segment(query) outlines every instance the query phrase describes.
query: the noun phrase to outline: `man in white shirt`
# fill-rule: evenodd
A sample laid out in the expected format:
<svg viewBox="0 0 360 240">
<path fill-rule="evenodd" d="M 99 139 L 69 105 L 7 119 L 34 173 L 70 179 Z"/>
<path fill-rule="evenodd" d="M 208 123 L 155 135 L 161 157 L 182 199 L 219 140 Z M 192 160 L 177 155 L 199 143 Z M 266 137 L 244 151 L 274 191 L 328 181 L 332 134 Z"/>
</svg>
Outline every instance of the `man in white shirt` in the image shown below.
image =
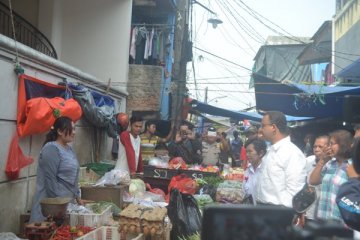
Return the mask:
<svg viewBox="0 0 360 240">
<path fill-rule="evenodd" d="M 140 136 L 139 136 L 142 128 L 142 124 L 143 120 L 140 116 L 132 116 L 130 119 L 130 131 L 125 131 L 120 134 L 119 147 L 118 157 L 115 169 L 120 169 L 125 170 L 132 174 L 143 172 L 143 166 L 142 157 L 140 149 L 141 141 Z"/>
<path fill-rule="evenodd" d="M 323 136 L 318 136 L 315 140 L 313 147 L 313 151 L 314 155 L 312 155 L 306 158 L 306 166 L 307 178 L 309 179 L 311 173 L 315 167 L 317 163 L 323 154 L 324 149 L 328 146 L 329 142 L 329 136 L 325 135 L 321 135 Z M 315 186 L 315 189 L 317 194 L 317 198 L 315 201 L 309 208 L 306 212 L 306 218 L 312 220 L 316 219 L 316 211 L 319 198 L 319 192 L 321 187 L 321 183 L 320 185 Z"/>
<path fill-rule="evenodd" d="M 280 205 L 292 208 L 292 197 L 303 188 L 306 180 L 306 163 L 305 156 L 299 148 L 290 141 L 290 137 L 288 135 L 288 129 L 285 116 L 283 113 L 276 111 L 268 111 L 263 117 L 261 124 L 261 131 L 265 140 L 271 142 L 271 145 L 268 149 L 266 154 L 263 158 L 260 175 L 258 179 L 256 199 L 257 203 Z"/>
</svg>

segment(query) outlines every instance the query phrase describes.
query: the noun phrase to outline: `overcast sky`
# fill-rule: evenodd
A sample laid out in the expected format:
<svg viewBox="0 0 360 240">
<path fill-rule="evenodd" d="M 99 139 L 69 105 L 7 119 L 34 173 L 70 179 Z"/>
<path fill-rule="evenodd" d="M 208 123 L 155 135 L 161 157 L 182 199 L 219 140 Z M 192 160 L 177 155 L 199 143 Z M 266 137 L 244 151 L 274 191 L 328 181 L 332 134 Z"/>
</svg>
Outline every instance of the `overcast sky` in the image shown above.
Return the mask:
<svg viewBox="0 0 360 240">
<path fill-rule="evenodd" d="M 216 17 L 197 4 L 194 4 L 193 18 L 192 22 L 194 47 L 204 50 L 233 62 L 240 66 L 221 60 L 206 53 L 193 48 L 195 76 L 198 87 L 194 86 L 194 73 L 191 62 L 188 66 L 188 86 L 192 98 L 204 101 L 205 90 L 208 86 L 208 103 L 215 106 L 233 110 L 239 110 L 256 105 L 253 90 L 248 88 L 249 77 L 253 64 L 253 60 L 259 48 L 267 37 L 279 35 L 276 31 L 286 35 L 305 37 L 312 37 L 325 20 L 331 20 L 335 12 L 335 0 L 241 0 L 197 0 L 216 13 L 218 18 L 224 22 L 214 29 L 206 20 Z"/>
</svg>

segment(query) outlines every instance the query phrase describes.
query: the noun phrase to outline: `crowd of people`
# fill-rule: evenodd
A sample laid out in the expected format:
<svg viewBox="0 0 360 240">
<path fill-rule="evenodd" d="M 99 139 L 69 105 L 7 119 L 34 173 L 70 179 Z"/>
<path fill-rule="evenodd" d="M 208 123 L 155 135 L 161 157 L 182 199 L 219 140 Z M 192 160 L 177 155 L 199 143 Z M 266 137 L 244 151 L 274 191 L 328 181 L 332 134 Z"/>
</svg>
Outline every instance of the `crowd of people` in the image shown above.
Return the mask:
<svg viewBox="0 0 360 240">
<path fill-rule="evenodd" d="M 115 168 L 127 170 L 131 174 L 142 172 L 144 163 L 156 155 L 156 153 L 167 155 L 171 158 L 180 157 L 188 164 L 220 165 L 227 164 L 242 166 L 245 170 L 243 187 L 245 192 L 251 199 L 251 204 L 264 205 L 278 205 L 293 208 L 293 197 L 307 186 L 316 192 L 316 198 L 307 208 L 304 214 L 306 222 L 321 220 L 329 220 L 336 221 L 356 230 L 360 230 L 360 183 L 359 179 L 360 167 L 360 127 L 356 126 L 354 136 L 347 130 L 336 130 L 325 135 L 315 136 L 313 141 L 307 140 L 303 152 L 291 141 L 285 115 L 276 111 L 269 111 L 264 114 L 259 129 L 251 127 L 245 132 L 246 140 L 244 145 L 238 131 L 233 131 L 233 139 L 229 141 L 225 132 L 220 133 L 213 127 L 208 128 L 203 136 L 195 133 L 191 125 L 186 122 L 181 122 L 175 134 L 171 130 L 167 137 L 163 138 L 158 137 L 155 122 L 151 121 L 144 122 L 142 118 L 133 115 L 127 123 L 121 122 L 122 130 L 117 141 L 118 149 Z M 31 213 L 31 221 L 40 221 L 44 219 L 40 209 L 40 199 L 47 197 L 71 197 L 81 204 L 83 203 L 79 195 L 78 183 L 79 165 L 74 152 L 69 144 L 74 139 L 75 127 L 70 118 L 64 117 L 58 117 L 55 122 L 47 137 L 39 157 L 39 166 L 37 172 L 36 192 Z M 141 132 L 144 124 L 146 130 Z M 309 145 L 312 150 L 309 154 Z"/>
</svg>

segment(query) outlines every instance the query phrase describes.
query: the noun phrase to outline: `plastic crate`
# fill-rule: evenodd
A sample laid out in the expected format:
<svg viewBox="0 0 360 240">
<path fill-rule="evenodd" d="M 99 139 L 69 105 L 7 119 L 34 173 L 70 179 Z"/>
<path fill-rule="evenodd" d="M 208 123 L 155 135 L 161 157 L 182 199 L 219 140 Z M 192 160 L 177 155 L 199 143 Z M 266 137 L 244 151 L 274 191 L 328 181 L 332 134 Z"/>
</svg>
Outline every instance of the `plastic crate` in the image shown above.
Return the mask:
<svg viewBox="0 0 360 240">
<path fill-rule="evenodd" d="M 107 206 L 103 212 L 99 214 L 88 214 L 74 213 L 70 213 L 69 216 L 70 225 L 73 226 L 81 225 L 82 226 L 95 227 L 99 227 L 105 225 L 109 220 L 112 215 L 111 206 Z"/>
<path fill-rule="evenodd" d="M 77 239 L 78 240 L 143 240 L 145 239 L 143 235 L 144 234 L 140 234 L 136 236 L 128 234 L 126 237 L 122 238 L 119 232 L 117 227 L 108 227 L 104 226 L 99 228 L 98 228 Z"/>
<path fill-rule="evenodd" d="M 105 227 L 103 226 L 92 231 L 79 238 L 76 239 L 78 240 L 120 240 L 120 235 L 117 227 Z"/>
</svg>

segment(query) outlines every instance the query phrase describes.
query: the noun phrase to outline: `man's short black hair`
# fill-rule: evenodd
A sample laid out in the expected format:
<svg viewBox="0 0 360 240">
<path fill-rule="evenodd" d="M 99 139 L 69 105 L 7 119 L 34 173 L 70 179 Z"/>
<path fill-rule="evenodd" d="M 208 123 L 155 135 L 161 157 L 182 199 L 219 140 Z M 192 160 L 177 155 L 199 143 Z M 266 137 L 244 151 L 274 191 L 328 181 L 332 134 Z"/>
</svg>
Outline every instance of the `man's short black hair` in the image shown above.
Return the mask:
<svg viewBox="0 0 360 240">
<path fill-rule="evenodd" d="M 233 131 L 233 135 L 236 139 L 239 135 L 239 132 L 235 130 Z"/>
<path fill-rule="evenodd" d="M 288 135 L 289 134 L 289 130 L 287 126 L 287 123 L 285 115 L 282 112 L 278 111 L 269 111 L 264 114 L 265 117 L 267 115 L 269 118 L 271 124 L 275 124 L 281 133 L 284 134 Z"/>
<path fill-rule="evenodd" d="M 142 122 L 143 120 L 144 119 L 140 116 L 134 115 L 136 116 L 132 116 L 130 119 L 130 124 L 132 124 L 136 122 Z"/>
<path fill-rule="evenodd" d="M 156 125 L 155 121 L 153 120 L 147 120 L 145 124 L 145 130 L 146 132 L 147 128 L 151 126 L 152 125 Z"/>
</svg>

